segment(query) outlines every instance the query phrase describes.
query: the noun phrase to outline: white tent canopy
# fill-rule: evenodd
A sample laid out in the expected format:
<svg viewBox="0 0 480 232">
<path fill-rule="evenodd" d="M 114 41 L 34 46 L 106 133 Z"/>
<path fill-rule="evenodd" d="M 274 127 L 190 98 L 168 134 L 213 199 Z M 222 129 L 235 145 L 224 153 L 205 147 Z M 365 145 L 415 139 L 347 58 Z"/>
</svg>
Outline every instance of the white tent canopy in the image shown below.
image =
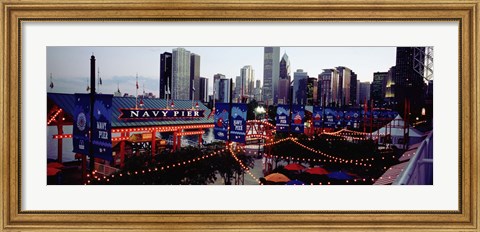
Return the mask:
<svg viewBox="0 0 480 232">
<path fill-rule="evenodd" d="M 404 134 L 406 131 L 404 128 L 405 123 L 403 119 L 400 115 L 396 115 L 398 116 L 389 123 L 383 127 L 376 131 L 371 134 L 375 135 L 380 134 L 381 138 L 386 135 L 390 134 L 392 140 L 392 144 L 397 145 L 395 146 L 403 145 Z M 425 136 L 424 134 L 413 127 L 409 126 L 408 130 L 409 138 L 409 145 L 421 142 Z M 382 139 L 380 139 L 380 143 L 384 143 Z"/>
</svg>

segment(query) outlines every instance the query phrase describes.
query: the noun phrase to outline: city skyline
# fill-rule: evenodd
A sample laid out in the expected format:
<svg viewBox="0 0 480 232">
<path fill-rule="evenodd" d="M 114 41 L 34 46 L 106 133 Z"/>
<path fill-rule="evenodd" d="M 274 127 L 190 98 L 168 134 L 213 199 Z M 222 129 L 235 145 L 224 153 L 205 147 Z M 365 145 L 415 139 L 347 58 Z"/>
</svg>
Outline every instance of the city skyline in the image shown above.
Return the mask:
<svg viewBox="0 0 480 232">
<path fill-rule="evenodd" d="M 47 47 L 47 70 L 46 74 L 48 92 L 71 93 L 84 93 L 89 83 L 89 59 L 92 53 L 96 56 L 98 71 L 103 83 L 98 91 L 107 94 L 113 94 L 117 89 L 117 83 L 122 93 L 135 94 L 135 82 L 137 73 L 139 85 L 138 93 L 142 94 L 144 87 L 146 93 L 152 92 L 157 98 L 159 91 L 160 53 L 169 52 L 178 47 Z M 291 77 L 298 68 L 308 72 L 310 76 L 315 77 L 325 69 L 340 66 L 345 66 L 355 71 L 358 76 L 358 80 L 372 82 L 374 72 L 388 71 L 390 67 L 395 65 L 395 47 L 280 47 L 280 58 L 286 53 L 289 57 L 291 64 Z M 242 67 L 249 65 L 253 67 L 255 80 L 259 80 L 263 83 L 263 65 L 264 47 L 182 47 L 200 56 L 200 76 L 208 78 L 208 93 L 213 94 L 213 76 L 218 73 L 224 74 L 227 78 L 231 78 L 235 81 Z M 54 88 L 49 88 L 50 80 L 50 72 L 53 77 Z"/>
</svg>

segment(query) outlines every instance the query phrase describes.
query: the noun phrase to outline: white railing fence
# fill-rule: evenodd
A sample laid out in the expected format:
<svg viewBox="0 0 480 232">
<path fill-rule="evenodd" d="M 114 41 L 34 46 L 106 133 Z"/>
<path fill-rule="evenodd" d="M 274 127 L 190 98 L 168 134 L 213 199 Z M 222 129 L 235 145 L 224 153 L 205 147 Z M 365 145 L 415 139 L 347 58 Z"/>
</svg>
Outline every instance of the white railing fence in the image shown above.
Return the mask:
<svg viewBox="0 0 480 232">
<path fill-rule="evenodd" d="M 397 179 L 391 184 L 396 185 L 433 185 L 433 131 L 428 135 L 417 149 L 414 157 L 412 157 L 407 166 L 399 175 Z"/>
</svg>

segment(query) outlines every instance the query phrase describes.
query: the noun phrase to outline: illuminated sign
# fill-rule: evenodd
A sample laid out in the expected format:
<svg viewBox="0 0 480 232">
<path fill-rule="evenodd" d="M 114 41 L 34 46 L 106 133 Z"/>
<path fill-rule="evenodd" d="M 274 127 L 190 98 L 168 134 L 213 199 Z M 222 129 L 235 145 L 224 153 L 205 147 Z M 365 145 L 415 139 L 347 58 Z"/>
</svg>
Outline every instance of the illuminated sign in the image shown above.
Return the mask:
<svg viewBox="0 0 480 232">
<path fill-rule="evenodd" d="M 121 113 L 118 119 L 129 120 L 152 119 L 169 119 L 190 118 L 204 118 L 204 110 L 186 109 L 119 109 Z"/>
</svg>

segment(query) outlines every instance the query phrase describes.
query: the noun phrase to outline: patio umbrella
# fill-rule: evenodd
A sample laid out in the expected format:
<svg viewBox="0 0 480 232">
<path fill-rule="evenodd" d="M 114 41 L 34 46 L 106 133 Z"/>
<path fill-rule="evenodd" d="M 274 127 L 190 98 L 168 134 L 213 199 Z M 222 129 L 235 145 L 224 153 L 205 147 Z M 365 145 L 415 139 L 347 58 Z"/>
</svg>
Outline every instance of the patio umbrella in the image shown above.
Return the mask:
<svg viewBox="0 0 480 232">
<path fill-rule="evenodd" d="M 319 167 L 316 167 L 308 169 L 304 172 L 311 174 L 318 175 L 324 175 L 329 174 L 329 172 L 323 168 Z"/>
<path fill-rule="evenodd" d="M 296 180 L 291 180 L 286 183 L 286 185 L 305 185 L 305 183 L 301 181 L 294 179 Z"/>
<path fill-rule="evenodd" d="M 352 179 L 352 177 L 345 173 L 340 171 L 336 171 L 338 172 L 333 172 L 329 174 L 328 175 L 329 178 L 340 180 L 348 180 Z"/>
<path fill-rule="evenodd" d="M 47 168 L 47 176 L 54 176 L 59 172 L 61 172 L 61 170 L 54 168 Z"/>
<path fill-rule="evenodd" d="M 304 169 L 306 168 L 302 165 L 297 163 L 292 163 L 287 165 L 283 168 L 290 171 L 299 171 Z"/>
<path fill-rule="evenodd" d="M 50 162 L 52 163 L 48 163 L 47 166 L 49 168 L 51 168 L 60 169 L 64 167 L 64 165 L 58 162 Z"/>
<path fill-rule="evenodd" d="M 265 177 L 266 180 L 272 182 L 277 182 L 275 183 L 282 182 L 287 182 L 291 180 L 286 176 L 280 173 L 273 173 Z"/>
</svg>

